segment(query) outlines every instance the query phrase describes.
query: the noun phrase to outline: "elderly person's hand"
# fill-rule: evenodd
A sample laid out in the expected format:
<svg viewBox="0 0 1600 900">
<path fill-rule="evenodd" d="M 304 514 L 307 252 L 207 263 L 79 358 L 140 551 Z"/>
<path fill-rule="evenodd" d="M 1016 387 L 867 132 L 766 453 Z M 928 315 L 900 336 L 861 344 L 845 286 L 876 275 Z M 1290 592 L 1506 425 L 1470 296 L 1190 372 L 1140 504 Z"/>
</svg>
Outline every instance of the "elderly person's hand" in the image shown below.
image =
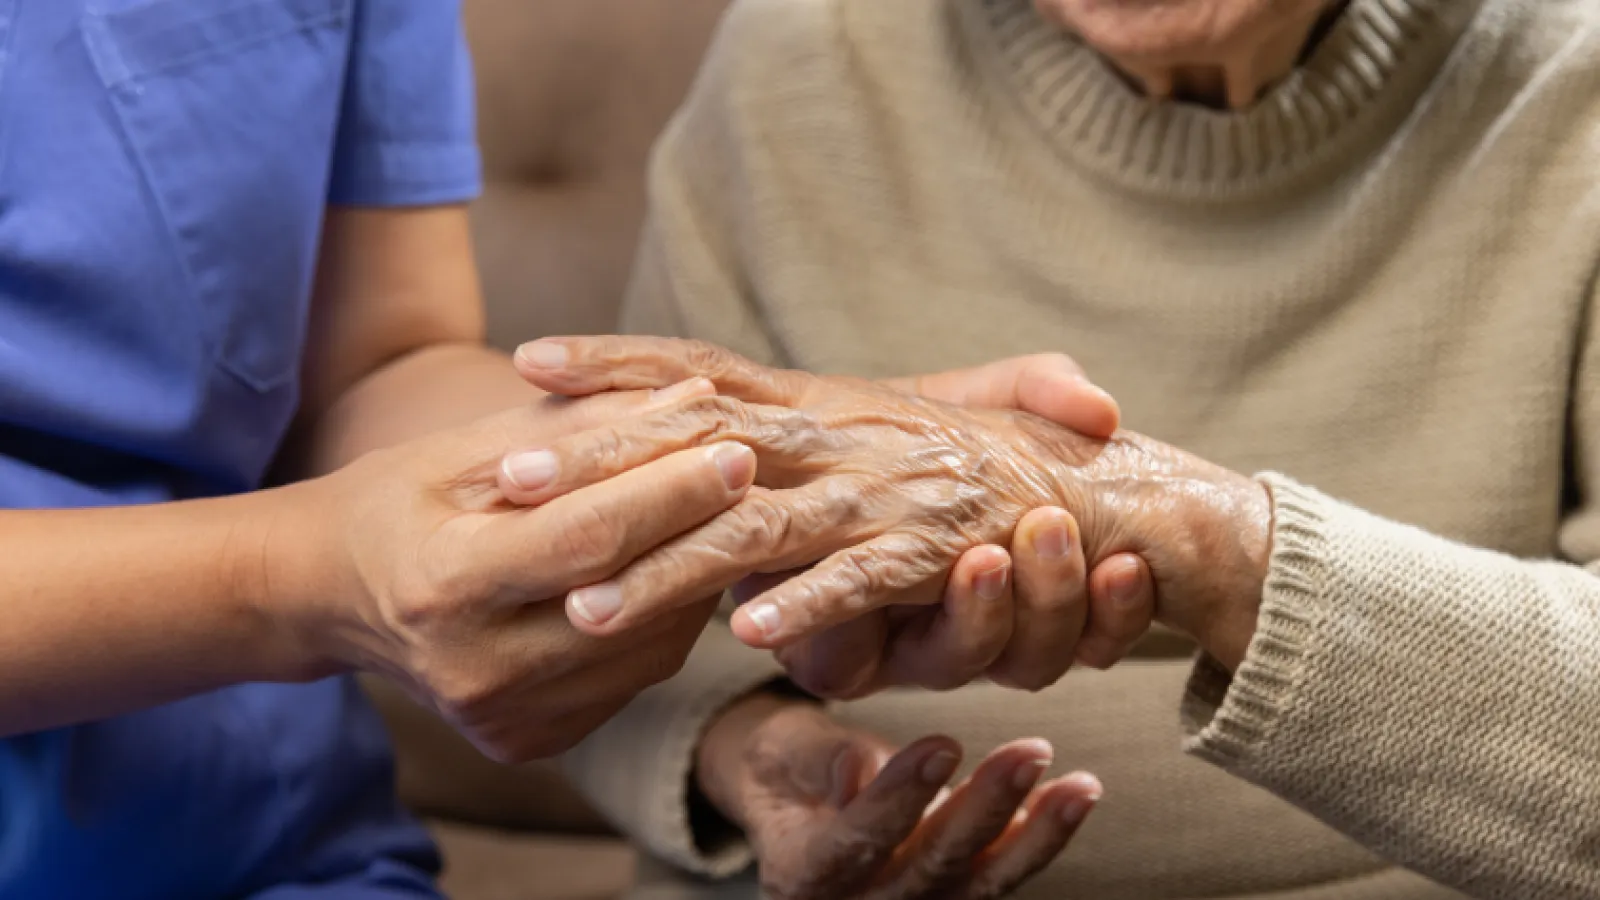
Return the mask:
<svg viewBox="0 0 1600 900">
<path fill-rule="evenodd" d="M 893 603 L 784 649 L 782 656 L 793 680 L 816 695 L 841 698 L 861 696 L 894 684 L 949 690 L 983 675 L 1000 684 L 1037 690 L 1055 682 L 1076 661 L 1103 668 L 1118 660 L 1150 625 L 1152 592 L 1147 566 L 1137 556 L 1117 555 L 1101 562 L 1089 582 L 1074 519 L 1064 510 L 1048 507 L 1030 511 L 1016 527 L 1009 550 L 989 544 L 969 549 L 952 569 L 898 595 Z M 1116 429 L 1120 413 L 1110 396 L 1092 384 L 1074 361 L 1059 353 L 1013 358 L 981 367 L 887 382 L 889 386 L 935 400 L 976 408 L 1026 410 L 1092 437 L 1109 437 Z M 689 343 L 673 343 L 672 347 L 697 350 L 695 374 L 716 376 L 738 394 L 741 385 L 728 374 L 739 369 L 758 382 L 762 371 L 744 367 L 744 361 Z M 735 593 L 771 588 L 794 573 L 747 580 Z M 666 373 L 688 373 L 680 357 L 657 373 L 666 385 Z M 524 358 L 519 366 L 536 382 L 542 369 Z M 745 398 L 787 403 L 783 396 L 744 394 Z"/>
<path fill-rule="evenodd" d="M 1011 559 L 998 545 L 984 545 L 965 552 L 948 574 L 897 594 L 889 604 L 776 651 L 792 681 L 814 695 L 835 699 L 855 699 L 895 685 L 947 690 L 967 684 L 980 674 L 1003 686 L 1037 691 L 1057 681 L 1075 662 L 1101 669 L 1117 663 L 1148 628 L 1153 616 L 1154 592 L 1148 568 L 1140 557 L 1122 553 L 1097 566 L 1089 578 L 1076 520 L 1065 511 L 1051 506 L 1028 513 L 1019 524 L 1011 542 L 1016 563 L 1014 579 L 988 594 L 982 582 Z M 804 572 L 798 571 L 745 578 L 731 591 L 741 604 Z"/>
<path fill-rule="evenodd" d="M 1017 741 L 995 750 L 936 806 L 957 768 L 961 747 L 948 738 L 925 738 L 897 752 L 878 737 L 841 726 L 815 706 L 757 694 L 733 706 L 714 722 L 697 752 L 696 781 L 703 794 L 725 816 L 744 830 L 756 850 L 765 895 L 776 900 L 833 900 L 846 897 L 864 900 L 983 900 L 1004 896 L 1059 855 L 1098 799 L 1102 788 L 1092 776 L 1080 773 L 1041 783 L 1052 750 L 1044 741 Z"/>
<path fill-rule="evenodd" d="M 1149 560 L 1158 588 L 1157 613 L 1191 634 L 1250 616 L 1265 572 L 1270 506 L 1261 485 L 1149 439 L 1125 434 L 1109 442 L 1091 440 L 1021 413 L 962 409 L 909 396 L 870 382 L 765 369 L 712 347 L 663 339 L 610 337 L 551 341 L 563 358 L 527 374 L 548 390 L 577 395 L 656 382 L 672 371 L 705 372 L 729 396 L 764 396 L 785 403 L 782 407 L 741 403 L 725 397 L 701 401 L 549 446 L 551 478 L 522 497 L 536 501 L 620 472 L 672 450 L 712 440 L 738 440 L 753 445 L 761 459 L 757 490 L 737 507 L 601 584 L 575 592 L 569 600 L 575 620 L 594 633 L 606 633 L 756 571 L 783 571 L 817 563 L 742 607 L 733 622 L 736 633 L 753 646 L 779 648 L 859 617 L 947 570 L 961 554 L 979 545 L 1006 541 L 1027 511 L 1053 505 L 1075 511 L 1091 564 L 1131 551 Z"/>
</svg>

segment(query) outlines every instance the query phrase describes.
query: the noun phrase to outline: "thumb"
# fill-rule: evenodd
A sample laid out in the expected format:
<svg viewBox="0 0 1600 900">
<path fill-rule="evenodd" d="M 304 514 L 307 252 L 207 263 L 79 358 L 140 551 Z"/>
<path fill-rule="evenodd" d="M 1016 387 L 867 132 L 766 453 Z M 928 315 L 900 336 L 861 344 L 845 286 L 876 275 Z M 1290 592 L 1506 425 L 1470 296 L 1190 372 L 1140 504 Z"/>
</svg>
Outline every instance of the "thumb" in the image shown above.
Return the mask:
<svg viewBox="0 0 1600 900">
<path fill-rule="evenodd" d="M 893 386 L 930 399 L 971 408 L 1023 410 L 1093 438 L 1109 438 L 1119 426 L 1120 412 L 1114 398 L 1087 379 L 1081 366 L 1069 356 L 1058 352 L 1010 358 L 982 366 L 889 382 Z"/>
<path fill-rule="evenodd" d="M 874 735 L 843 726 L 820 708 L 813 707 L 805 714 L 788 717 L 784 727 L 767 736 L 773 746 L 780 747 L 786 764 L 782 766 L 792 789 L 814 802 L 824 802 L 837 809 L 847 805 L 874 778 L 893 752 L 891 745 Z"/>
</svg>

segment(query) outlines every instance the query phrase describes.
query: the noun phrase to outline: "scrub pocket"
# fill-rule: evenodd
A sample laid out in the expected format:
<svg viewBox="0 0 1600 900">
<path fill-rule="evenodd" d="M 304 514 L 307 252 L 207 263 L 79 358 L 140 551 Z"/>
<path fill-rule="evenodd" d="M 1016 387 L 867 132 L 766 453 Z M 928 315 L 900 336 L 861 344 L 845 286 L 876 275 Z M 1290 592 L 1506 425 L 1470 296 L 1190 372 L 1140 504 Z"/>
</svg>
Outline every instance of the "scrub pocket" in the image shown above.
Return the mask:
<svg viewBox="0 0 1600 900">
<path fill-rule="evenodd" d="M 172 248 L 186 275 L 194 308 L 216 365 L 260 393 L 293 383 L 298 369 L 347 60 L 351 0 L 106 0 L 83 16 L 80 32 L 160 219 L 166 223 Z"/>
</svg>

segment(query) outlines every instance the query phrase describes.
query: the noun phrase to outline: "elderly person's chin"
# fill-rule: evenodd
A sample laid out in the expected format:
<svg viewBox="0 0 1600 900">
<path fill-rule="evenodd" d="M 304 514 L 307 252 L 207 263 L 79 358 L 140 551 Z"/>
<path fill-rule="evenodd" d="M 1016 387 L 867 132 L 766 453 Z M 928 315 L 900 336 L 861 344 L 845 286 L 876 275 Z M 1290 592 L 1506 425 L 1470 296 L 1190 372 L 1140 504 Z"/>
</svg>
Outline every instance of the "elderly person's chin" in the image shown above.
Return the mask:
<svg viewBox="0 0 1600 900">
<path fill-rule="evenodd" d="M 1269 85 L 1291 71 L 1323 17 L 1340 7 L 1344 0 L 1035 0 L 1041 12 L 1105 56 L 1139 89 L 1156 99 L 1184 100 L 1237 109 L 1251 105 Z"/>
</svg>

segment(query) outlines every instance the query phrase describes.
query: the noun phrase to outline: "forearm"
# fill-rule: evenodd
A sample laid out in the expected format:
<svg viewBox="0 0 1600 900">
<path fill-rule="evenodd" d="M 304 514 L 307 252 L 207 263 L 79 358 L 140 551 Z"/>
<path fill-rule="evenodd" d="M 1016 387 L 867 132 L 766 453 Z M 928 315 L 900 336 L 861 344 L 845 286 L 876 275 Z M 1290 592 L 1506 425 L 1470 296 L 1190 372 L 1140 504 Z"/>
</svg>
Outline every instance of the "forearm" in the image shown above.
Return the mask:
<svg viewBox="0 0 1600 900">
<path fill-rule="evenodd" d="M 532 403 L 546 395 L 519 378 L 506 354 L 475 342 L 437 344 L 408 354 L 370 373 L 340 397 L 327 411 L 309 422 L 295 435 L 280 471 L 285 480 L 318 475 L 337 469 L 368 452 L 451 427 L 462 425 L 515 406 Z"/>
<path fill-rule="evenodd" d="M 276 573 L 267 549 L 273 528 L 283 526 L 299 498 L 287 490 L 231 498 L 116 509 L 25 511 L 0 511 L 0 593 L 7 623 L 0 631 L 0 736 L 24 733 L 121 713 L 234 683 L 309 679 L 325 672 L 269 614 L 268 578 Z"/>
<path fill-rule="evenodd" d="M 1600 862 L 1591 843 L 1600 829 L 1600 757 L 1595 752 L 1600 686 L 1600 578 L 1576 566 L 1522 560 L 1459 545 L 1355 510 L 1285 480 L 1275 479 L 1274 549 L 1256 635 L 1235 677 L 1202 663 L 1185 704 L 1192 751 L 1299 805 L 1385 856 L 1479 897 L 1600 896 Z"/>
</svg>

